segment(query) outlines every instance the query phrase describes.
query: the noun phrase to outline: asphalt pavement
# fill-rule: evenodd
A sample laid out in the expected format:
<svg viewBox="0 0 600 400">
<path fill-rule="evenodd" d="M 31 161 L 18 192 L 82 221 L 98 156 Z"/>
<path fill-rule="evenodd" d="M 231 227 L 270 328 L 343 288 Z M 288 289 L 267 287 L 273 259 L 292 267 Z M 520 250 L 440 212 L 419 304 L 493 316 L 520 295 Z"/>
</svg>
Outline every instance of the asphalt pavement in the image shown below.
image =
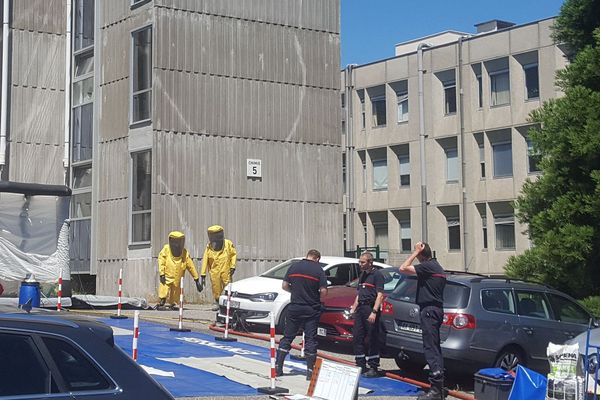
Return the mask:
<svg viewBox="0 0 600 400">
<path fill-rule="evenodd" d="M 212 304 L 187 304 L 184 309 L 183 322 L 184 327 L 194 331 L 214 335 L 223 335 L 209 328 L 215 324 L 216 312 L 211 310 Z M 151 322 L 161 323 L 173 327 L 177 327 L 179 320 L 179 311 L 160 311 L 148 309 L 149 310 L 140 310 L 140 319 Z M 321 343 L 318 352 L 349 361 L 354 361 L 351 346 L 347 345 L 327 343 Z M 424 382 L 426 382 L 426 372 L 407 372 L 399 370 L 393 359 L 382 358 L 381 363 L 381 370 Z M 454 381 L 448 382 L 451 389 L 466 391 L 468 394 L 472 389 L 472 380 Z M 270 346 L 269 341 L 241 336 L 235 336 L 238 341 L 266 348 Z M 106 317 L 116 313 L 111 310 L 74 310 L 72 311 Z M 359 398 L 366 400 L 389 400 L 397 398 L 397 396 L 384 396 L 360 395 Z M 232 396 L 219 396 L 217 397 L 182 397 L 178 399 L 198 399 L 205 400 L 232 399 Z M 250 333 L 263 336 L 268 336 L 268 327 L 253 327 Z M 235 397 L 247 400 L 264 400 L 270 397 L 266 395 Z M 122 314 L 132 318 L 135 310 L 123 310 Z M 403 396 L 401 399 L 412 400 L 417 398 L 413 396 Z M 299 344 L 299 337 L 294 343 Z M 448 395 L 447 399 L 454 399 Z"/>
</svg>

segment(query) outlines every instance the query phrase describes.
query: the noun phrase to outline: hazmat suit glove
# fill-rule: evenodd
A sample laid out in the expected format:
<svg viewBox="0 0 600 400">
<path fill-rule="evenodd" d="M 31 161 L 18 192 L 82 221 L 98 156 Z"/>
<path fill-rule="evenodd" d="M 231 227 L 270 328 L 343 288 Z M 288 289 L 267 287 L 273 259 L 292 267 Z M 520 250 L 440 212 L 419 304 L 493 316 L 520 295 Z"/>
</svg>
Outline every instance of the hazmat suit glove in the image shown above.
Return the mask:
<svg viewBox="0 0 600 400">
<path fill-rule="evenodd" d="M 198 292 L 202 292 L 202 291 L 204 287 L 203 288 L 203 283 L 201 283 L 197 278 L 195 281 L 196 287 Z"/>
<path fill-rule="evenodd" d="M 165 275 L 160 275 L 160 283 L 164 285 L 166 284 L 166 279 Z"/>
</svg>

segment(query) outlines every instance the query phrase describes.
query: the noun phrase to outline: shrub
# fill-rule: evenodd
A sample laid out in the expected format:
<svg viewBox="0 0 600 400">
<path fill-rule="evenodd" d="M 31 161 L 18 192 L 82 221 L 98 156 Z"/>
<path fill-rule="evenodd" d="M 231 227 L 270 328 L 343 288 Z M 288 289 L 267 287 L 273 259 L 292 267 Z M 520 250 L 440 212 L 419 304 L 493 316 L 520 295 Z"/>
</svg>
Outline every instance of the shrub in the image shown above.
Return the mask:
<svg viewBox="0 0 600 400">
<path fill-rule="evenodd" d="M 590 296 L 580 300 L 581 304 L 591 312 L 594 316 L 599 317 L 600 317 L 600 296 Z"/>
</svg>

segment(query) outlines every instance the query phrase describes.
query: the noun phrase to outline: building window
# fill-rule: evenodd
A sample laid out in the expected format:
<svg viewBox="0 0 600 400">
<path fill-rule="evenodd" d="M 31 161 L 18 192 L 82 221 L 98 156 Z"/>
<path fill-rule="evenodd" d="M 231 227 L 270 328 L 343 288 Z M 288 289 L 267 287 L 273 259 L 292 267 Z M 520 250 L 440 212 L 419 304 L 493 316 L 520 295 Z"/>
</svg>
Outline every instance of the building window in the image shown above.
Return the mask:
<svg viewBox="0 0 600 400">
<path fill-rule="evenodd" d="M 134 123 L 151 120 L 152 79 L 152 27 L 147 27 L 132 33 L 132 75 L 131 122 Z"/>
<path fill-rule="evenodd" d="M 447 219 L 448 233 L 448 245 L 449 250 L 461 250 L 460 225 L 460 221 L 458 217 L 451 217 Z"/>
<path fill-rule="evenodd" d="M 540 172 L 539 163 L 541 159 L 541 154 L 538 150 L 534 148 L 533 143 L 527 138 L 528 158 L 528 172 L 533 173 Z"/>
<path fill-rule="evenodd" d="M 408 92 L 402 93 L 397 93 L 397 118 L 398 118 L 397 122 L 399 123 L 403 122 L 407 122 L 409 118 L 408 99 Z"/>
<path fill-rule="evenodd" d="M 509 70 L 507 69 L 505 70 L 497 71 L 490 73 L 491 91 L 491 105 L 496 106 L 508 104 L 510 103 L 510 91 Z"/>
<path fill-rule="evenodd" d="M 450 80 L 452 81 L 447 81 L 443 82 L 444 95 L 445 107 L 445 114 L 447 115 L 456 113 L 457 108 L 456 95 L 456 84 L 455 80 Z"/>
<path fill-rule="evenodd" d="M 151 150 L 133 153 L 132 154 L 131 208 L 131 221 L 132 225 L 131 236 L 131 243 L 149 243 L 151 239 L 151 179 L 152 163 Z"/>
<path fill-rule="evenodd" d="M 74 31 L 73 38 L 74 50 L 75 52 L 93 45 L 94 41 L 94 0 L 75 0 L 74 5 Z"/>
<path fill-rule="evenodd" d="M 71 151 L 71 156 L 72 162 L 91 160 L 93 147 L 93 112 L 94 90 L 93 63 L 93 52 L 84 52 L 74 56 L 72 103 Z"/>
<path fill-rule="evenodd" d="M 365 193 L 367 189 L 367 173 L 366 156 L 364 151 L 360 151 L 362 152 L 358 152 L 358 154 L 360 158 L 361 163 L 362 181 L 362 192 Z"/>
<path fill-rule="evenodd" d="M 358 96 L 359 96 L 361 111 L 361 128 L 363 131 L 366 127 L 366 114 L 365 105 L 364 90 L 362 89 L 358 91 L 357 92 Z"/>
<path fill-rule="evenodd" d="M 373 167 L 373 184 L 372 188 L 376 191 L 383 190 L 387 190 L 388 186 L 388 176 L 387 159 L 377 159 L 372 161 Z"/>
<path fill-rule="evenodd" d="M 400 184 L 401 187 L 406 187 L 410 186 L 410 157 L 407 153 L 406 155 L 399 155 L 399 164 Z"/>
<path fill-rule="evenodd" d="M 131 0 L 131 7 L 138 6 L 145 3 L 149 2 L 151 0 Z"/>
<path fill-rule="evenodd" d="M 346 181 L 347 173 L 346 159 L 346 155 L 344 152 L 342 155 L 342 177 L 343 193 L 346 194 L 347 192 L 347 185 Z"/>
<path fill-rule="evenodd" d="M 458 182 L 459 178 L 459 168 L 458 155 L 457 148 L 446 148 L 445 151 L 447 163 L 446 162 L 447 182 L 451 183 Z"/>
<path fill-rule="evenodd" d="M 476 79 L 477 85 L 478 103 L 478 107 L 481 108 L 483 107 L 483 89 L 482 72 L 482 68 L 481 63 L 471 65 Z"/>
<path fill-rule="evenodd" d="M 345 93 L 341 93 L 341 108 L 344 109 L 346 108 L 346 103 L 345 98 L 346 100 Z"/>
<path fill-rule="evenodd" d="M 525 79 L 526 93 L 527 99 L 539 99 L 539 82 L 538 63 L 523 65 Z"/>
<path fill-rule="evenodd" d="M 496 238 L 496 250 L 515 250 L 515 230 L 514 215 L 494 215 L 494 219 Z"/>
<path fill-rule="evenodd" d="M 480 176 L 483 180 L 486 176 L 485 159 L 485 152 L 483 139 L 478 145 L 479 155 L 480 172 Z"/>
<path fill-rule="evenodd" d="M 373 224 L 375 241 L 375 245 L 379 245 L 380 252 L 379 255 L 380 258 L 386 260 L 388 257 L 388 250 L 389 246 L 388 235 L 388 226 L 387 222 L 377 222 Z"/>
<path fill-rule="evenodd" d="M 380 127 L 386 125 L 386 101 L 385 96 L 379 96 L 371 99 L 372 111 L 373 123 L 373 127 Z"/>
<path fill-rule="evenodd" d="M 488 249 L 488 238 L 487 221 L 487 217 L 482 215 L 481 217 L 482 227 L 482 233 L 483 245 L 483 249 L 486 250 Z"/>
<path fill-rule="evenodd" d="M 406 221 L 400 221 L 400 248 L 402 253 L 408 253 L 412 252 L 412 237 L 410 220 Z"/>
<path fill-rule="evenodd" d="M 493 155 L 493 159 L 494 177 L 497 178 L 506 177 L 510 177 L 513 175 L 512 160 L 512 147 L 511 142 L 505 142 L 503 143 L 496 143 L 492 144 Z"/>
</svg>

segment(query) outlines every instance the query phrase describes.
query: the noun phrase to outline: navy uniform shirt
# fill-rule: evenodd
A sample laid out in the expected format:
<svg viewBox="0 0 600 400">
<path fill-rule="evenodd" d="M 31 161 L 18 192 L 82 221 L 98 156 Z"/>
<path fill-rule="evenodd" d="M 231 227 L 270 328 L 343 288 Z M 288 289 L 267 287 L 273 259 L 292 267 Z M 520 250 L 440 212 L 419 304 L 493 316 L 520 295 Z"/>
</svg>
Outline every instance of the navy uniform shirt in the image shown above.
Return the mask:
<svg viewBox="0 0 600 400">
<path fill-rule="evenodd" d="M 417 286 L 416 303 L 422 307 L 431 305 L 441 307 L 443 307 L 443 293 L 446 282 L 446 275 L 444 270 L 435 258 L 421 262 L 420 264 L 414 266 L 417 277 Z"/>
<path fill-rule="evenodd" d="M 291 298 L 291 304 L 315 306 L 320 306 L 320 288 L 327 288 L 327 279 L 321 263 L 304 259 L 293 264 L 288 270 L 283 280 L 290 284 Z"/>
<path fill-rule="evenodd" d="M 373 306 L 375 302 L 378 293 L 384 291 L 384 276 L 378 269 L 374 268 L 370 271 L 362 271 L 359 279 L 358 288 L 357 286 L 359 304 L 368 304 Z"/>
</svg>

